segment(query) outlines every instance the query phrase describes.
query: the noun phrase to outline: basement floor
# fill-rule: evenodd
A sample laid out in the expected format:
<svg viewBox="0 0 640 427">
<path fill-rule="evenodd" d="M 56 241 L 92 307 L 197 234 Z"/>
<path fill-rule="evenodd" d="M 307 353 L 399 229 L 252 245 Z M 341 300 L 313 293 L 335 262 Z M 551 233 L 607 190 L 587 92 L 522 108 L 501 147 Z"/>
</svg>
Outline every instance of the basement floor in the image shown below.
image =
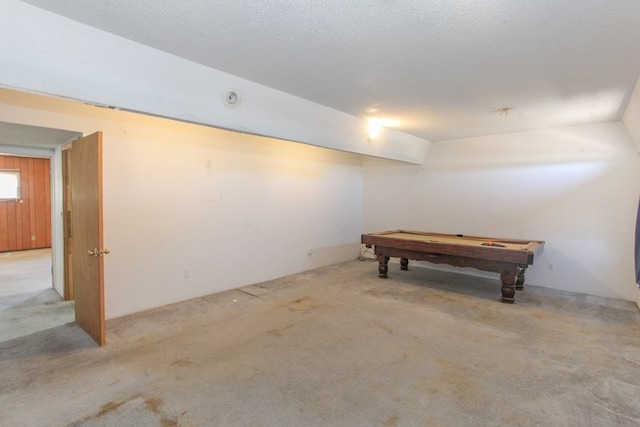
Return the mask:
<svg viewBox="0 0 640 427">
<path fill-rule="evenodd" d="M 517 294 L 516 305 L 500 304 L 499 280 L 414 268 L 402 273 L 397 265 L 390 265 L 389 280 L 378 279 L 375 262 L 352 261 L 107 321 L 107 347 L 100 348 L 72 322 L 0 342 L 0 425 L 21 426 L 383 426 L 640 426 L 640 312 L 633 303 L 562 292 L 531 286 Z M 10 322 L 2 321 L 0 329 L 12 328 Z"/>
</svg>

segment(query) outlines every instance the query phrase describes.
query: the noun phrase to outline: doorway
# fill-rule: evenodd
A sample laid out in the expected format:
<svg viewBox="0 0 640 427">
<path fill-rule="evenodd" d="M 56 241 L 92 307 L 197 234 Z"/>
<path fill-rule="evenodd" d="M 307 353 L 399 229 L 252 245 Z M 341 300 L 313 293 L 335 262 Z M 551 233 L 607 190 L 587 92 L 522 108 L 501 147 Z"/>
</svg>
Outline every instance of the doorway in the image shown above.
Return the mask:
<svg viewBox="0 0 640 427">
<path fill-rule="evenodd" d="M 64 247 L 65 248 L 62 211 L 65 211 L 63 204 L 63 198 L 64 190 L 62 168 L 62 147 L 75 140 L 82 141 L 95 141 L 96 135 L 100 141 L 99 145 L 101 148 L 101 134 L 96 134 L 88 138 L 77 139 L 82 136 L 79 132 L 67 131 L 0 122 L 0 153 L 23 156 L 34 155 L 51 158 L 52 166 L 51 182 L 49 195 L 51 200 L 51 224 L 50 229 L 51 249 L 50 253 L 52 261 L 48 272 L 53 278 L 52 294 L 59 298 L 65 295 Z M 68 310 L 70 305 L 72 314 L 75 305 L 76 310 L 70 321 L 76 319 L 77 323 L 95 339 L 100 345 L 104 345 L 104 330 L 102 332 L 102 339 L 96 338 L 86 325 L 87 319 L 81 309 L 87 305 L 86 289 L 82 292 L 83 298 L 82 302 L 67 301 L 60 304 L 53 304 L 43 296 L 30 295 L 26 293 L 9 299 L 5 301 L 0 300 L 0 308 L 10 306 L 14 309 L 16 305 L 21 309 L 37 310 L 35 307 L 27 307 L 27 302 L 32 303 L 42 302 L 41 307 L 45 306 L 58 308 L 63 307 Z M 89 302 L 100 308 L 101 325 L 104 329 L 104 315 L 102 283 L 100 280 L 99 301 L 97 305 L 94 298 Z M 97 261 L 94 257 L 89 264 L 94 271 L 98 265 L 102 275 L 103 263 L 101 256 Z M 87 223 L 86 219 L 79 214 L 77 223 Z M 83 186 L 87 194 L 95 192 L 95 188 L 88 188 Z M 27 141 L 35 144 L 29 147 L 22 145 Z M 82 283 L 88 282 L 84 276 L 80 276 Z M 100 242 L 95 242 L 102 246 L 102 235 L 100 231 Z M 87 210 L 87 206 L 82 206 L 81 213 Z M 96 168 L 95 164 L 89 167 L 92 171 Z M 77 275 L 76 268 L 71 268 L 72 272 Z M 82 235 L 84 228 L 77 232 Z M 93 288 L 89 288 L 89 293 L 94 292 Z M 86 199 L 81 195 L 78 200 Z M 76 307 L 80 306 L 80 315 Z M 95 322 L 93 317 L 87 320 Z M 10 142 L 19 141 L 17 145 Z M 80 264 L 88 264 L 85 260 Z M 0 320 L 3 315 L 0 311 Z M 100 148 L 97 153 L 101 152 Z"/>
<path fill-rule="evenodd" d="M 5 341 L 49 329 L 73 321 L 73 303 L 61 305 L 62 299 L 53 287 L 53 270 L 51 216 L 52 212 L 51 201 L 53 194 L 51 183 L 51 159 L 44 156 L 25 156 L 0 154 L 0 176 L 12 178 L 4 181 L 0 191 L 3 195 L 0 205 L 0 341 Z"/>
</svg>

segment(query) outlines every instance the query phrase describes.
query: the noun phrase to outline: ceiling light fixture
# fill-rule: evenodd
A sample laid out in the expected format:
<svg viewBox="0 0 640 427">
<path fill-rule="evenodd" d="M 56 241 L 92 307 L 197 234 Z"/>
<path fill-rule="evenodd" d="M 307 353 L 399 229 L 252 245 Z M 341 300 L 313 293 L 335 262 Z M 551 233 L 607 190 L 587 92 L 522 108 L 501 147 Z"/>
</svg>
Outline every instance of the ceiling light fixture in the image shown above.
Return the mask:
<svg viewBox="0 0 640 427">
<path fill-rule="evenodd" d="M 370 140 L 376 139 L 380 134 L 383 126 L 380 120 L 375 118 L 369 118 L 368 121 L 368 136 Z"/>
<path fill-rule="evenodd" d="M 368 120 L 367 131 L 368 139 L 371 140 L 378 138 L 381 134 L 383 132 L 383 128 L 390 128 L 398 126 L 398 121 L 394 119 L 375 117 L 369 117 Z"/>
</svg>

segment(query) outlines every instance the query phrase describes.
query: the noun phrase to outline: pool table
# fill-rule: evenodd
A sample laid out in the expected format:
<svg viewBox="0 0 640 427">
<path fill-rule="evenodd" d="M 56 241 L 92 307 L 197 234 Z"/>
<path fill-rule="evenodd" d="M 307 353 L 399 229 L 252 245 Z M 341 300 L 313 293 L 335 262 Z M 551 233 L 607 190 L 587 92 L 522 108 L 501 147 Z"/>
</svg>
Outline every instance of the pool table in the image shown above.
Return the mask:
<svg viewBox="0 0 640 427">
<path fill-rule="evenodd" d="M 407 270 L 409 259 L 440 263 L 461 267 L 472 267 L 480 270 L 500 273 L 502 284 L 501 302 L 514 303 L 516 290 L 524 290 L 525 270 L 543 250 L 545 241 L 522 240 L 433 233 L 429 232 L 394 230 L 361 235 L 361 242 L 368 247 L 373 247 L 379 265 L 378 269 L 380 278 L 387 278 L 389 257 L 399 257 L 401 270 Z"/>
</svg>

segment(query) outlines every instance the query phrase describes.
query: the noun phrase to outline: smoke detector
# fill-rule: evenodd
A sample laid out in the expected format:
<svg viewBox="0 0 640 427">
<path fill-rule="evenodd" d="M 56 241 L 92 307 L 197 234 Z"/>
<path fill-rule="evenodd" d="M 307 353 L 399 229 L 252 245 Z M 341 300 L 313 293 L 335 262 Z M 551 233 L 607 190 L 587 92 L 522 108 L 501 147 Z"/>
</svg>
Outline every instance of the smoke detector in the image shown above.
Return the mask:
<svg viewBox="0 0 640 427">
<path fill-rule="evenodd" d="M 223 100 L 224 104 L 228 107 L 233 108 L 238 106 L 240 102 L 240 97 L 236 91 L 235 90 L 231 90 L 227 92 L 226 92 L 223 98 Z"/>
</svg>

